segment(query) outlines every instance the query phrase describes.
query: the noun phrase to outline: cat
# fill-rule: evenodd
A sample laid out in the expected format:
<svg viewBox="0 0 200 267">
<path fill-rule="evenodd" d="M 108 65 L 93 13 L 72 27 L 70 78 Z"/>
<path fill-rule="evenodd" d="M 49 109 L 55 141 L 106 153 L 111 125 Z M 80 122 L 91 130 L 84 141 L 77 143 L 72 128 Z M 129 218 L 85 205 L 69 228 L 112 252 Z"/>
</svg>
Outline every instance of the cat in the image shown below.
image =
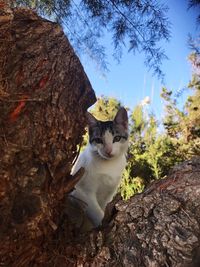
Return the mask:
<svg viewBox="0 0 200 267">
<path fill-rule="evenodd" d="M 113 121 L 98 121 L 93 115 L 88 112 L 87 117 L 89 132 L 89 141 L 84 151 L 79 156 L 72 170 L 72 175 L 76 173 L 81 167 L 84 167 L 85 171 L 84 175 L 76 185 L 74 190 L 71 194 L 77 201 L 81 201 L 86 204 L 86 214 L 95 228 L 101 225 L 106 206 L 113 198 L 116 193 L 120 183 L 122 174 L 126 164 L 126 153 L 128 149 L 128 116 L 125 108 L 121 107 L 118 111 Z"/>
</svg>

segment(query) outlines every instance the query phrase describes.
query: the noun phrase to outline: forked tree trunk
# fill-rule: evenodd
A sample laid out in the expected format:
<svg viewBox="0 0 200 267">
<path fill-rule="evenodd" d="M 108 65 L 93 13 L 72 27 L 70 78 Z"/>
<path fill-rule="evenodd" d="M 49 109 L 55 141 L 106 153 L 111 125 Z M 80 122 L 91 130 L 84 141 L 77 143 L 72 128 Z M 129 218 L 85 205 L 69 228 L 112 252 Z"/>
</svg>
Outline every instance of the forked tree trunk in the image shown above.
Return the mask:
<svg viewBox="0 0 200 267">
<path fill-rule="evenodd" d="M 74 178 L 69 175 L 73 159 L 76 155 L 76 146 L 81 140 L 85 125 L 84 116 L 85 111 L 95 100 L 95 95 L 80 63 L 60 27 L 56 24 L 40 18 L 34 13 L 25 9 L 11 10 L 4 3 L 0 1 L 0 266 L 10 267 L 49 266 L 100 266 L 162 267 L 166 266 L 183 267 L 200 266 L 200 228 L 200 159 L 198 158 L 180 165 L 167 178 L 152 184 L 144 193 L 134 196 L 127 202 L 117 199 L 108 206 L 102 229 L 97 229 L 88 234 L 78 234 L 70 221 L 70 215 L 65 216 L 64 194 L 70 190 L 81 174 Z"/>
</svg>

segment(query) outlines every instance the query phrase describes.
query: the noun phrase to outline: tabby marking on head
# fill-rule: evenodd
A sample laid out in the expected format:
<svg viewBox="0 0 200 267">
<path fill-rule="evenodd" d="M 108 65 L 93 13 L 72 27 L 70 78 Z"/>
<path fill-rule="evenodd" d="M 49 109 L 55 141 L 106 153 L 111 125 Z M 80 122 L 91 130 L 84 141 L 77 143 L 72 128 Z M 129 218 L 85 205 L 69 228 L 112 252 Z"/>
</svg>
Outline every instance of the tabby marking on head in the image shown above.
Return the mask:
<svg viewBox="0 0 200 267">
<path fill-rule="evenodd" d="M 128 131 L 128 121 L 127 114 L 126 110 L 122 108 L 113 121 L 107 121 L 105 122 L 96 120 L 89 112 L 87 115 L 89 126 L 89 142 L 91 146 L 92 151 L 104 159 L 111 159 L 120 155 L 126 153 L 127 149 Z"/>
</svg>

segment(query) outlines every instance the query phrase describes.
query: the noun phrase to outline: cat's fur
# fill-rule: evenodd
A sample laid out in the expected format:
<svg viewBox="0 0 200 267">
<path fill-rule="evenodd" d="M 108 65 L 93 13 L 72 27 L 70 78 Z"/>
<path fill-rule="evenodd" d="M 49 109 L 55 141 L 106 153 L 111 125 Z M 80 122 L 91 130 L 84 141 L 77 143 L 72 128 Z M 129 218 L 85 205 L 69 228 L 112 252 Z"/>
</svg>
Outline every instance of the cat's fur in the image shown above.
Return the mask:
<svg viewBox="0 0 200 267">
<path fill-rule="evenodd" d="M 75 189 L 72 193 L 75 199 L 78 199 L 86 204 L 86 214 L 92 222 L 95 227 L 100 225 L 104 216 L 104 213 L 107 203 L 111 201 L 116 193 L 121 180 L 121 176 L 126 164 L 126 154 L 128 147 L 128 119 L 126 110 L 124 108 L 120 108 L 116 115 L 114 120 L 104 122 L 96 120 L 89 112 L 87 115 L 89 130 L 89 142 L 84 151 L 80 154 L 76 163 L 72 171 L 72 174 L 76 173 L 81 167 L 85 167 L 85 173 L 75 187 Z"/>
</svg>

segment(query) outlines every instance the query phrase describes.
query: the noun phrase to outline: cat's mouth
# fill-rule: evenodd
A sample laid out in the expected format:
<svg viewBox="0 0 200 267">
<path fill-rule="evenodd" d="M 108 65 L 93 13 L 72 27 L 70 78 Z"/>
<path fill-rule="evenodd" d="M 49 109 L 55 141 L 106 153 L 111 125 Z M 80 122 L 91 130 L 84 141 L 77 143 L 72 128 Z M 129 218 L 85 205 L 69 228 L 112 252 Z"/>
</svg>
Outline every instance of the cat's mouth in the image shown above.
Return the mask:
<svg viewBox="0 0 200 267">
<path fill-rule="evenodd" d="M 96 151 L 96 154 L 101 158 L 106 160 L 110 160 L 115 156 L 112 155 L 108 155 L 110 156 L 106 155 L 105 155 L 99 151 Z"/>
</svg>

